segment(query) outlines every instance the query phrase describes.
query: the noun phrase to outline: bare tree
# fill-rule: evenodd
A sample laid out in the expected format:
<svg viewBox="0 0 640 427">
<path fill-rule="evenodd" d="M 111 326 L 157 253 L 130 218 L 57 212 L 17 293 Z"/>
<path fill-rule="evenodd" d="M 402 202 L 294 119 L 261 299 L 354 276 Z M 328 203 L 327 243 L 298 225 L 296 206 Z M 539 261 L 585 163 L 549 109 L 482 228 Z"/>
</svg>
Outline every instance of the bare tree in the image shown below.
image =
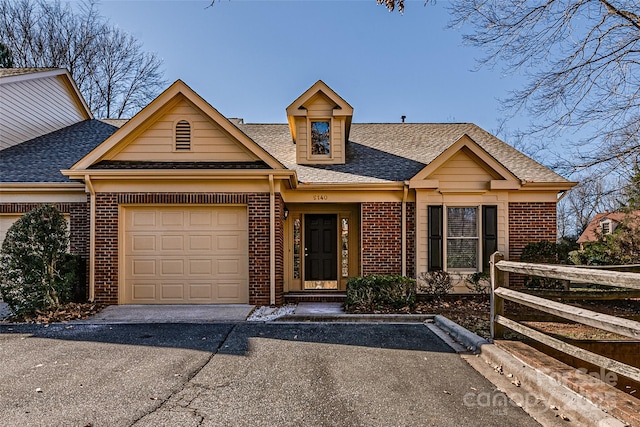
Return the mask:
<svg viewBox="0 0 640 427">
<path fill-rule="evenodd" d="M 141 44 L 130 35 L 109 23 L 98 11 L 94 0 L 81 1 L 75 10 L 67 3 L 63 5 L 60 1 L 30 0 L 1 0 L 0 5 L 0 42 L 4 43 L 13 55 L 13 66 L 18 67 L 40 67 L 67 68 L 96 116 L 108 118 L 130 117 L 157 95 L 164 85 L 161 60 L 153 53 L 143 52 Z"/>
<path fill-rule="evenodd" d="M 532 126 L 523 133 L 530 139 L 538 141 L 588 128 L 589 136 L 570 142 L 571 154 L 558 159 L 556 166 L 569 173 L 587 169 L 602 173 L 616 171 L 622 176 L 631 176 L 632 166 L 640 160 L 640 77 L 640 0 L 518 0 L 506 1 L 484 0 L 452 0 L 449 7 L 453 17 L 450 26 L 463 28 L 465 41 L 485 51 L 485 56 L 479 59 L 480 66 L 499 66 L 507 73 L 516 73 L 526 76 L 528 83 L 524 87 L 512 93 L 504 102 L 505 111 L 512 115 L 525 108 L 532 119 Z M 403 10 L 404 0 L 377 0 L 378 4 L 384 4 L 390 9 Z"/>
<path fill-rule="evenodd" d="M 618 183 L 611 180 L 593 179 L 585 176 L 578 185 L 571 189 L 567 195 L 558 203 L 557 212 L 558 237 L 572 237 L 577 238 L 586 228 L 589 223 L 596 214 L 602 212 L 607 211 L 611 212 L 620 209 L 621 205 L 622 186 Z"/>
<path fill-rule="evenodd" d="M 13 68 L 13 57 L 11 51 L 4 44 L 0 42 L 0 68 Z"/>
</svg>

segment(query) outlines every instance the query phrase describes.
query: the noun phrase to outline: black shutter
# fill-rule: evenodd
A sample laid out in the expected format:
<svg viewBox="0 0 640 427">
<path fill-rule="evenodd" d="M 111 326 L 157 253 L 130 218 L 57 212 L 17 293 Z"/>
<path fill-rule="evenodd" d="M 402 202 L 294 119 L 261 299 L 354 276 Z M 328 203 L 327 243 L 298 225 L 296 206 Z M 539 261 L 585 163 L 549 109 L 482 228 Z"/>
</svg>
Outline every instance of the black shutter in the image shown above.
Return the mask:
<svg viewBox="0 0 640 427">
<path fill-rule="evenodd" d="M 430 271 L 443 270 L 443 210 L 442 206 L 435 205 L 431 206 L 428 206 L 428 270 Z"/>
<path fill-rule="evenodd" d="M 497 206 L 493 205 L 488 205 L 486 206 L 482 206 L 482 217 L 483 221 L 482 228 L 482 245 L 483 267 L 483 271 L 487 271 L 489 269 L 490 261 L 490 256 L 497 251 Z"/>
</svg>

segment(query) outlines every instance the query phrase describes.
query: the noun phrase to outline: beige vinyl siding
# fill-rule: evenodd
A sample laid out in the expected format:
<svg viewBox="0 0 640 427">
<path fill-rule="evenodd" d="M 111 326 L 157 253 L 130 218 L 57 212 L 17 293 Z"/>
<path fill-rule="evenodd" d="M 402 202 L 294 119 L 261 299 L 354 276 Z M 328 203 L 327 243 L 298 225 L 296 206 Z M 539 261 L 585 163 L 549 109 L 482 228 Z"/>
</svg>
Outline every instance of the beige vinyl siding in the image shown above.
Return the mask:
<svg viewBox="0 0 640 427">
<path fill-rule="evenodd" d="M 84 116 L 61 77 L 51 76 L 42 78 L 11 82 L 0 85 L 0 146 L 0 150 L 23 142 L 63 128 L 83 120 Z"/>
<path fill-rule="evenodd" d="M 304 164 L 308 162 L 308 149 L 310 144 L 308 141 L 308 126 L 306 117 L 296 117 L 295 121 L 297 137 L 296 144 L 296 162 L 299 164 Z"/>
<path fill-rule="evenodd" d="M 8 230 L 23 214 L 0 214 L 0 246 L 1 246 L 6 236 Z"/>
<path fill-rule="evenodd" d="M 508 258 L 509 254 L 508 239 L 508 213 L 509 193 L 505 191 L 495 192 L 489 192 L 480 195 L 462 194 L 440 194 L 439 192 L 430 190 L 418 190 L 416 193 L 416 234 L 417 240 L 416 269 L 416 273 L 426 272 L 428 267 L 428 214 L 427 210 L 429 205 L 443 205 L 446 207 L 479 207 L 483 205 L 496 205 L 498 208 L 498 234 L 497 249 L 501 252 Z"/>
<path fill-rule="evenodd" d="M 149 128 L 143 132 L 114 156 L 112 160 L 147 161 L 255 161 L 259 158 L 251 153 L 238 142 L 223 131 L 186 100 L 181 100 L 168 112 L 161 117 Z M 189 122 L 191 126 L 191 150 L 175 151 L 175 126 L 181 119 Z"/>
<path fill-rule="evenodd" d="M 313 118 L 328 118 L 333 116 L 333 109 L 335 108 L 336 104 L 325 96 L 321 94 L 317 94 L 316 96 L 312 97 L 312 99 L 305 104 L 308 113 L 308 117 Z"/>
<path fill-rule="evenodd" d="M 454 155 L 432 174 L 428 178 L 438 180 L 440 190 L 485 190 L 489 188 L 489 181 L 500 178 L 496 173 L 492 173 L 477 162 L 468 154 L 462 150 Z"/>
</svg>

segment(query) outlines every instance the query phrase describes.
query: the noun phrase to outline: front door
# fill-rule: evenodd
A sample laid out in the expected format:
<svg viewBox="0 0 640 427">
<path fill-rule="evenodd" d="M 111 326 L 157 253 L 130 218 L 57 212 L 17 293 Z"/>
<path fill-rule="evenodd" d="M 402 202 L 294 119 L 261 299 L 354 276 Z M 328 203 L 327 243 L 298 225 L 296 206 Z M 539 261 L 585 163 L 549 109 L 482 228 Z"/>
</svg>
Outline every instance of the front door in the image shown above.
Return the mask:
<svg viewBox="0 0 640 427">
<path fill-rule="evenodd" d="M 304 289 L 337 289 L 337 263 L 338 248 L 337 241 L 337 215 L 333 214 L 307 214 L 304 221 L 305 227 L 305 243 L 304 254 L 305 260 L 304 267 Z"/>
</svg>

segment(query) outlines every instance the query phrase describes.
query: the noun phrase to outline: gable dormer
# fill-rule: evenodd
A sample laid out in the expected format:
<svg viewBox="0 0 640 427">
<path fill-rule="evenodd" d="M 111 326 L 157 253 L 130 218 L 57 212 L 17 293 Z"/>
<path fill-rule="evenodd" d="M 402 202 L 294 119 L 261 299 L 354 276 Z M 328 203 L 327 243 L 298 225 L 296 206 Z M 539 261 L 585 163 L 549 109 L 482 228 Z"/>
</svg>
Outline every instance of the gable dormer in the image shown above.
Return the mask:
<svg viewBox="0 0 640 427">
<path fill-rule="evenodd" d="M 296 163 L 301 164 L 344 164 L 346 159 L 346 143 L 348 139 L 353 113 L 353 108 L 326 84 L 320 80 L 299 97 L 286 109 L 290 132 L 296 145 Z"/>
</svg>

